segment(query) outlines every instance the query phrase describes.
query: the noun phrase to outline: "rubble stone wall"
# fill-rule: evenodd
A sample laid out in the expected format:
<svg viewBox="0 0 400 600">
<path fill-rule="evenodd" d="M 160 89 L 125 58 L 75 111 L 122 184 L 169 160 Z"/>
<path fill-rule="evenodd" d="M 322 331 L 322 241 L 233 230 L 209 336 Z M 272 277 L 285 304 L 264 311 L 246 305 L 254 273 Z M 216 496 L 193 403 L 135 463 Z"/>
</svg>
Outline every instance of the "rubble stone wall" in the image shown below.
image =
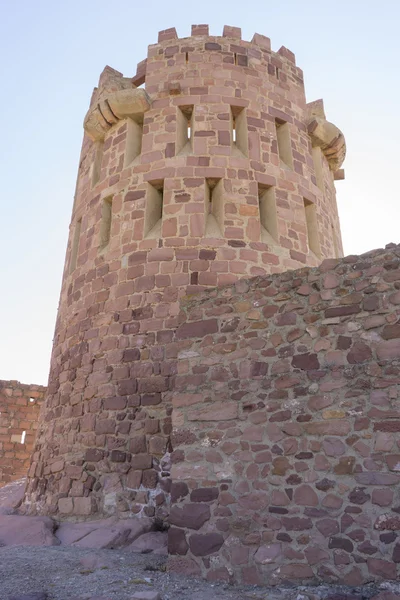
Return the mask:
<svg viewBox="0 0 400 600">
<path fill-rule="evenodd" d="M 40 408 L 46 392 L 46 387 L 35 385 L 26 385 L 16 381 L 8 381 L 0 380 L 0 487 L 10 482 L 27 475 L 39 419 Z"/>
<path fill-rule="evenodd" d="M 173 408 L 171 511 L 169 537 L 170 567 L 178 571 L 201 574 L 211 580 L 219 579 L 249 583 L 314 582 L 320 580 L 354 585 L 398 577 L 400 558 L 400 319 L 400 246 L 391 245 L 385 250 L 323 262 L 319 268 L 309 268 L 241 282 L 184 300 L 175 345 L 178 372 L 170 398 Z"/>
</svg>

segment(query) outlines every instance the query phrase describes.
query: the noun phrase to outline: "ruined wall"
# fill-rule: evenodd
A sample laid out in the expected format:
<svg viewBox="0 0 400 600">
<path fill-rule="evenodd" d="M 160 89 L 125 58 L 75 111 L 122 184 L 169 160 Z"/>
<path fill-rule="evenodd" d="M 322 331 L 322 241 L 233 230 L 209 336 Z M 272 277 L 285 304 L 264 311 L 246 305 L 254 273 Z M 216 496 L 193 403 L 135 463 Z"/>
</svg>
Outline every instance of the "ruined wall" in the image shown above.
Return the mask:
<svg viewBox="0 0 400 600">
<path fill-rule="evenodd" d="M 294 54 L 284 47 L 273 53 L 269 39 L 256 33 L 251 42 L 242 40 L 239 28 L 225 26 L 223 36 L 210 36 L 206 25 L 194 25 L 191 37 L 179 39 L 175 29 L 162 31 L 132 80 L 108 67 L 103 72 L 84 123 L 85 130 L 54 341 L 46 405 L 30 467 L 26 501 L 27 510 L 62 516 L 105 514 L 164 516 L 168 513 L 170 407 L 162 396 L 174 387 L 178 359 L 168 345 L 175 341 L 180 297 L 247 277 L 318 264 L 322 258 L 342 255 L 340 231 L 334 185 L 345 150 L 343 134 L 325 119 L 322 101 L 306 104 L 302 71 L 296 64 Z"/>
<path fill-rule="evenodd" d="M 0 487 L 10 482 L 27 475 L 39 419 L 40 408 L 46 392 L 46 387 L 35 385 L 24 385 L 17 381 L 8 381 L 0 380 Z"/>
<path fill-rule="evenodd" d="M 319 580 L 356 585 L 374 580 L 395 579 L 399 574 L 400 544 L 398 536 L 400 529 L 400 246 L 391 245 L 386 249 L 338 260 L 325 260 L 319 268 L 308 268 L 267 277 L 259 277 L 184 300 L 174 348 L 178 373 L 170 399 L 173 405 L 172 478 L 169 540 L 170 568 L 182 572 L 201 574 L 209 579 L 275 584 L 285 581 L 310 582 Z"/>
</svg>

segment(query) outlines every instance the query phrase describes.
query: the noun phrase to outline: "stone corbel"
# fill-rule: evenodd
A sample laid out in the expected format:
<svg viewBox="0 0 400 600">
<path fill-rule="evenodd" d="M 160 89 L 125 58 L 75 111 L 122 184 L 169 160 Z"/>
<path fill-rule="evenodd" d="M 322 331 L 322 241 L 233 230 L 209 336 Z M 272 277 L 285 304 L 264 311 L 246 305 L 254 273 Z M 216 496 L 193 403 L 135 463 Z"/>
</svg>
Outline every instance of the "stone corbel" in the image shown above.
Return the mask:
<svg viewBox="0 0 400 600">
<path fill-rule="evenodd" d="M 308 120 L 307 127 L 312 143 L 313 147 L 320 147 L 326 158 L 332 171 L 335 172 L 340 168 L 345 158 L 346 152 L 346 145 L 344 136 L 340 129 L 333 124 L 327 121 L 325 116 L 323 104 L 323 100 L 319 100 L 307 104 L 308 114 Z"/>
<path fill-rule="evenodd" d="M 101 95 L 97 103 L 90 108 L 84 119 L 84 128 L 86 132 L 93 141 L 102 141 L 110 128 L 118 121 L 129 117 L 138 122 L 142 122 L 144 114 L 149 110 L 151 103 L 150 98 L 144 89 L 134 88 L 129 89 L 124 89 Z"/>
</svg>

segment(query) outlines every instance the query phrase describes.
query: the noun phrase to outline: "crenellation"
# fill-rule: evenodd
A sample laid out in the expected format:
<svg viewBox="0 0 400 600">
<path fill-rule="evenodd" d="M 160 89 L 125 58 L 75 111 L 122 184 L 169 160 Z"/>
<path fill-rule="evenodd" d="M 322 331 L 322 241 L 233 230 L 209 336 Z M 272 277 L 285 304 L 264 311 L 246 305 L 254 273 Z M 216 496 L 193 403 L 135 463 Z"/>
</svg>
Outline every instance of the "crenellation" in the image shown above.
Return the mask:
<svg viewBox="0 0 400 600">
<path fill-rule="evenodd" d="M 209 35 L 209 25 L 205 24 L 199 24 L 195 25 L 191 25 L 191 35 L 194 36 L 204 36 L 208 37 Z"/>
</svg>

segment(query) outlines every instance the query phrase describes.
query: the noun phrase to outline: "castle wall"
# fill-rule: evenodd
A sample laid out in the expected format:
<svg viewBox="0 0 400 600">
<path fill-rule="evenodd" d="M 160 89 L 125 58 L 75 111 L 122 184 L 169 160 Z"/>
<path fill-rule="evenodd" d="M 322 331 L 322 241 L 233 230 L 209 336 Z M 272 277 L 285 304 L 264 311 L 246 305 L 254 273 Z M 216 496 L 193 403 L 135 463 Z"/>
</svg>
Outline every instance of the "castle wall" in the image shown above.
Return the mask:
<svg viewBox="0 0 400 600">
<path fill-rule="evenodd" d="M 180 572 L 201 574 L 211 580 L 237 581 L 250 584 L 321 581 L 351 585 L 398 578 L 400 557 L 400 415 L 399 404 L 400 380 L 400 246 L 390 245 L 385 249 L 337 260 L 325 260 L 321 266 L 252 279 L 183 300 L 175 350 L 178 372 L 170 398 L 173 408 L 171 511 L 169 537 L 170 568 Z"/>
<path fill-rule="evenodd" d="M 8 381 L 0 380 L 0 487 L 10 482 L 26 476 L 28 470 L 38 424 L 40 408 L 47 389 L 43 386 L 22 384 L 17 381 Z"/>
<path fill-rule="evenodd" d="M 343 149 L 343 137 L 333 125 L 327 128 L 321 101 L 306 105 L 302 72 L 286 47 L 272 53 L 269 38 L 256 34 L 251 42 L 241 40 L 240 29 L 225 27 L 223 36 L 208 36 L 208 26 L 194 26 L 190 38 L 178 39 L 174 29 L 159 32 L 159 42 L 149 47 L 148 58 L 139 65 L 137 74 L 132 80 L 107 67 L 103 72 L 85 120 L 85 130 L 52 355 L 48 392 L 29 473 L 26 501 L 27 511 L 54 514 L 62 518 L 100 514 L 166 516 L 169 511 L 171 407 L 165 396 L 174 388 L 179 366 L 175 349 L 181 297 L 241 279 L 319 263 L 323 258 L 342 255 L 334 182 L 339 147 Z"/>
</svg>

